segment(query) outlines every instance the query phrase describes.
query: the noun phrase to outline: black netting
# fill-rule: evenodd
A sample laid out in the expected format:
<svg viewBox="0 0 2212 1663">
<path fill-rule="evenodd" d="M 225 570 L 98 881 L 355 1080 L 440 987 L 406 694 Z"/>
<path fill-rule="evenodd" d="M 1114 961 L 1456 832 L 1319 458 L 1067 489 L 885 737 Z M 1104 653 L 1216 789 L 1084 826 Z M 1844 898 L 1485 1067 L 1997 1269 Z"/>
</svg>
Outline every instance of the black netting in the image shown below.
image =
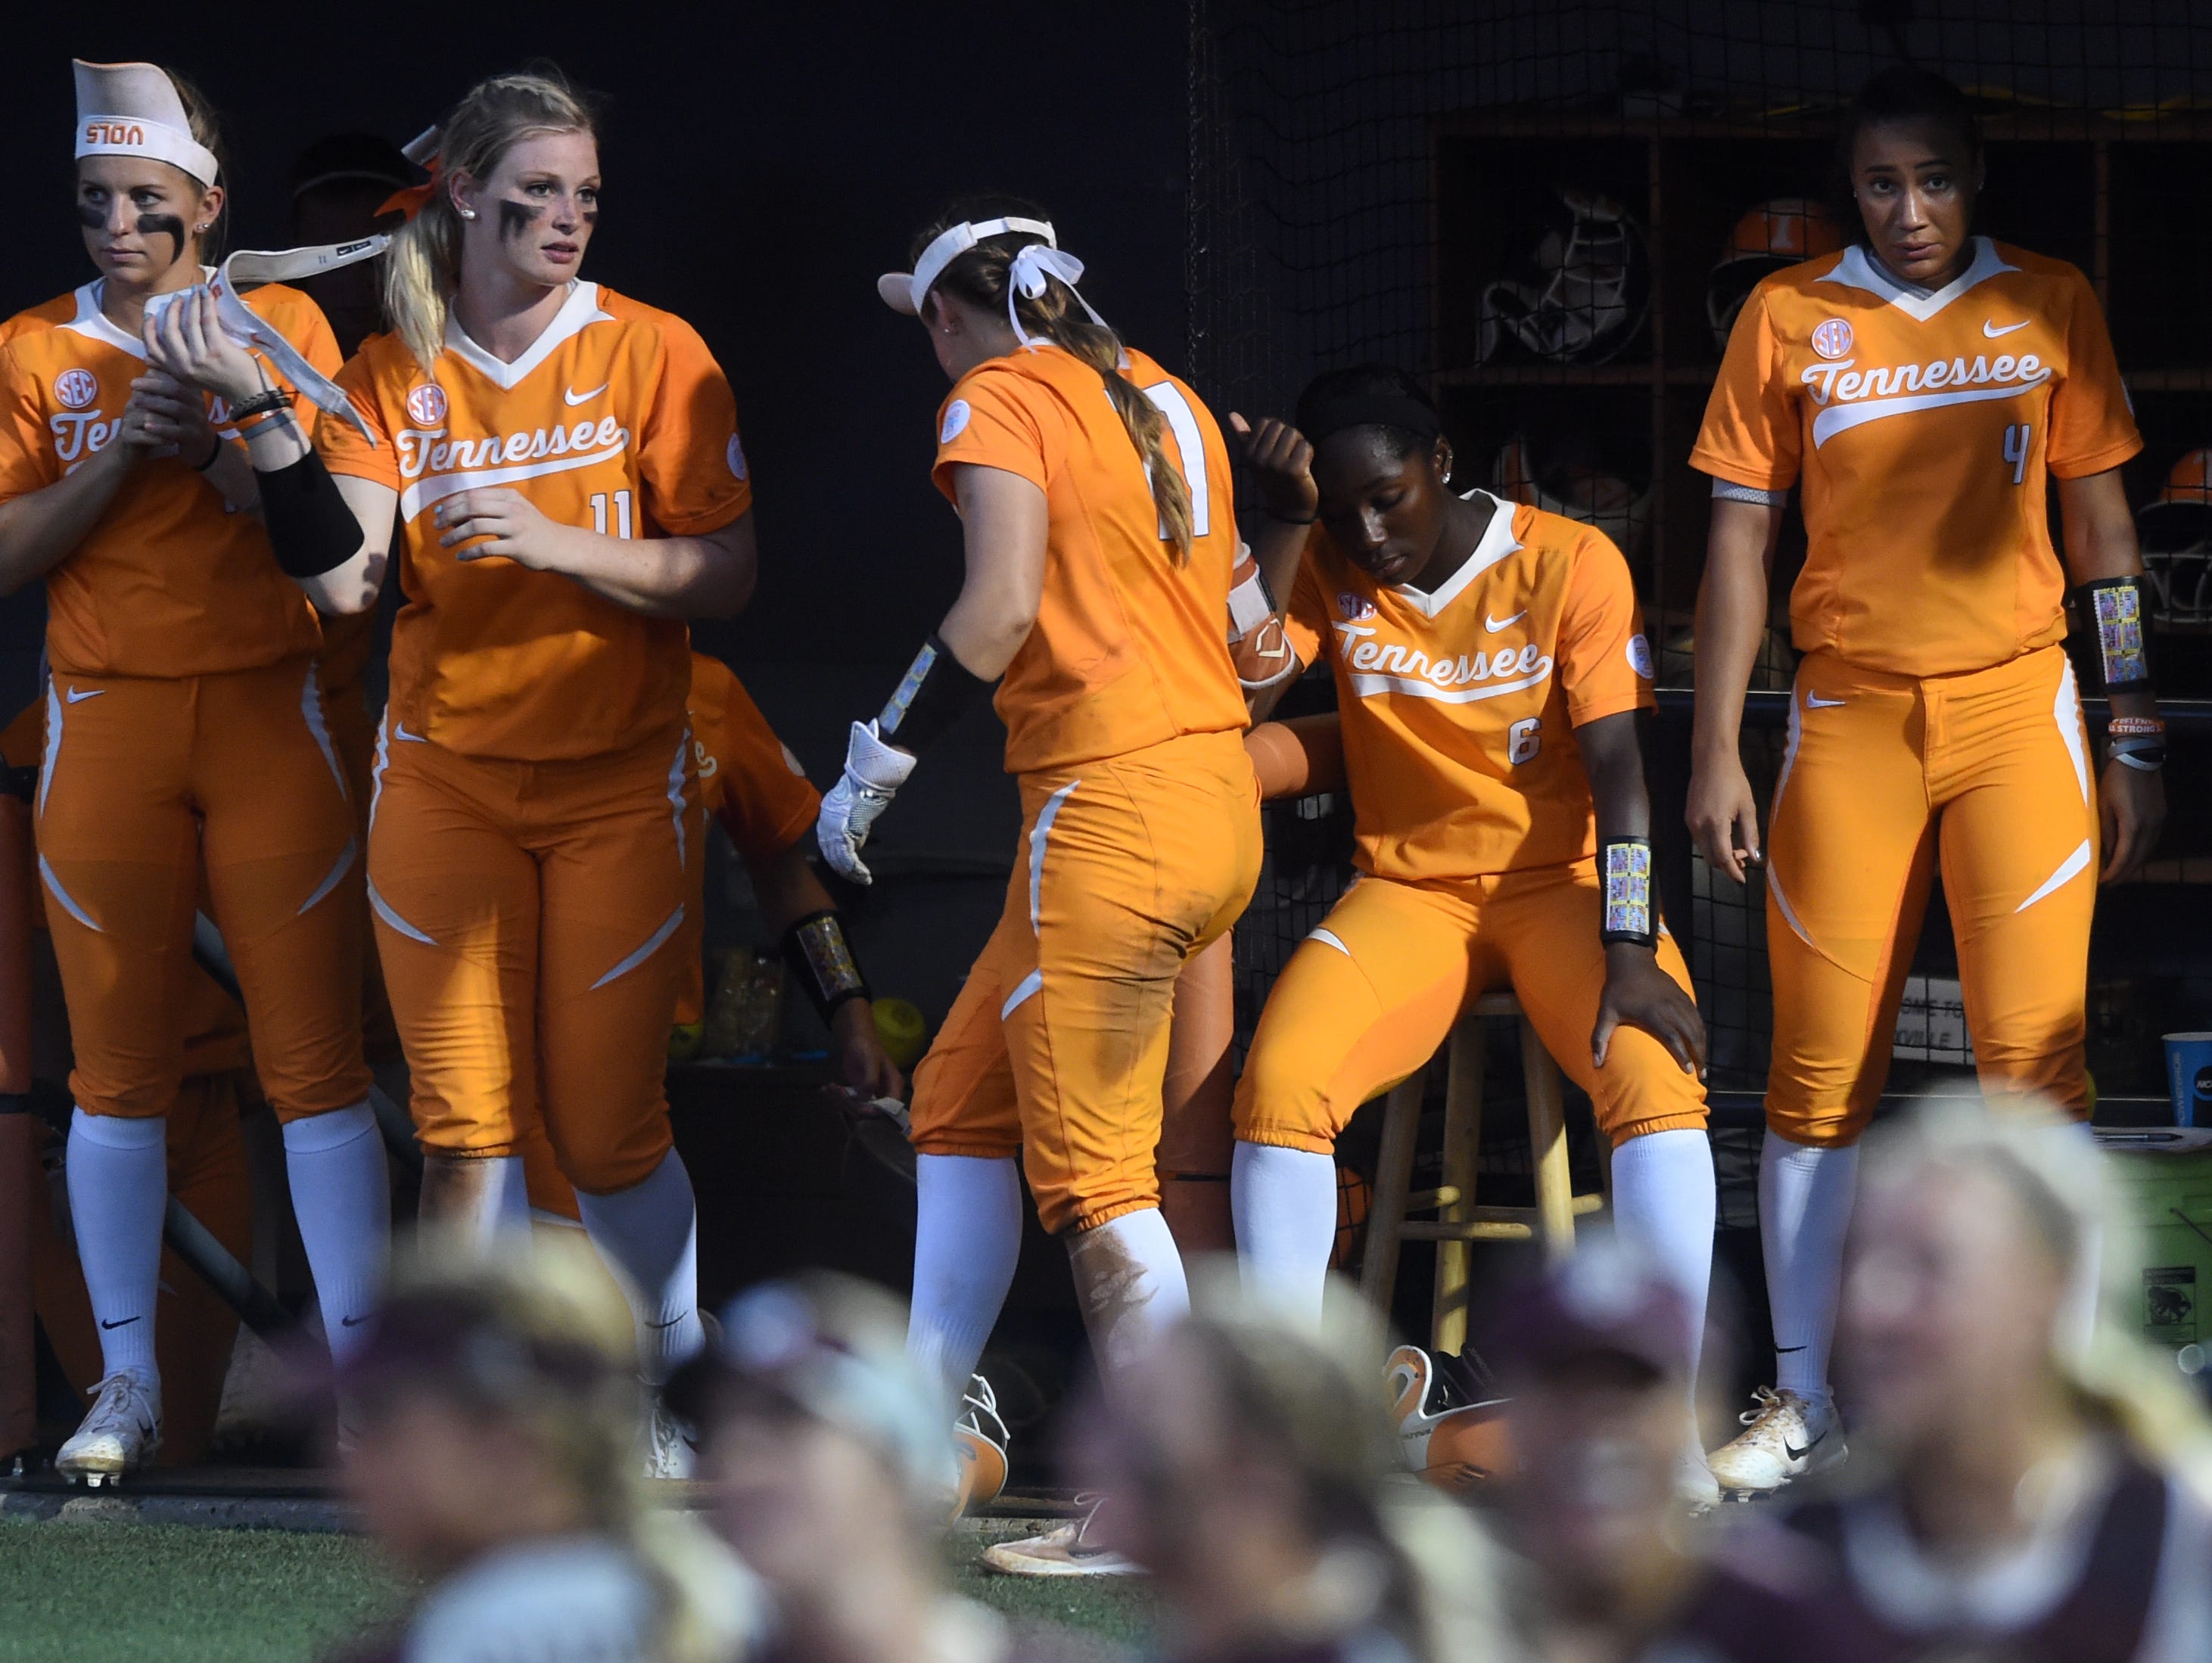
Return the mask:
<svg viewBox="0 0 2212 1663">
<path fill-rule="evenodd" d="M 1686 774 L 1692 609 L 1702 564 L 1710 483 L 1686 464 L 1733 303 L 1773 260 L 1837 234 L 1830 156 L 1838 111 L 1872 70 L 1905 59 L 1951 76 L 1980 101 L 1989 157 L 1978 229 L 2081 265 L 2105 302 L 2148 448 L 2124 474 L 2133 503 L 2167 502 L 2141 525 L 2162 595 L 2163 683 L 2175 695 L 2212 695 L 2212 318 L 2203 282 L 2212 249 L 2212 11 L 2187 5 L 2023 5 L 2002 0 L 1866 0 L 1862 5 L 1517 0 L 1473 7 L 1367 0 L 1192 0 L 1188 350 L 1194 380 L 1219 409 L 1281 410 L 1315 370 L 1361 359 L 1391 359 L 1428 377 L 1445 410 L 1462 478 L 1595 520 L 1628 552 L 1671 696 L 1656 730 L 1653 771 L 1670 919 L 1686 935 L 1725 1085 L 1754 1089 L 1764 1077 L 1768 1019 L 1763 895 L 1708 877 L 1678 829 Z M 2177 734 L 2171 828 L 2149 891 L 2100 908 L 2091 1004 L 2109 1027 L 2100 1073 L 2143 1071 L 2136 1027 L 2204 1007 L 2208 989 L 2171 938 L 2212 879 L 2212 816 L 2203 812 L 2199 741 Z M 1256 998 L 1339 881 L 1321 851 L 1344 829 L 1272 811 L 1270 872 L 1240 948 L 1247 1001 Z M 1784 610 L 1800 536 L 1786 537 L 1773 583 L 1776 627 L 1753 687 L 1782 689 L 1794 670 Z M 1781 755 L 1780 700 L 1755 701 L 1744 747 L 1756 788 L 1770 792 Z M 1948 927 L 1938 905 L 1922 950 L 1925 974 L 1948 971 Z"/>
</svg>

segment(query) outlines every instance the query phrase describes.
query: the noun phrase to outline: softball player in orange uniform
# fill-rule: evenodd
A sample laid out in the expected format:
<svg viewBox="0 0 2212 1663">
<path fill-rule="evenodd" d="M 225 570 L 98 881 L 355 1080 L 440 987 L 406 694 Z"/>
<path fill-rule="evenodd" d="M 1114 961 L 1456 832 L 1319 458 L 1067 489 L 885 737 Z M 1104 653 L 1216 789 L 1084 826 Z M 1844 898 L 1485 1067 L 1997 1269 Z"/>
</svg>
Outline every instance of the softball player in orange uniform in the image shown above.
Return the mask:
<svg viewBox="0 0 2212 1663">
<path fill-rule="evenodd" d="M 165 1195 L 165 1120 L 185 1075 L 178 1014 L 203 877 L 243 992 L 263 1089 L 283 1124 L 290 1185 L 331 1344 L 343 1351 L 381 1279 L 390 1204 L 359 1035 L 359 923 L 341 889 L 359 859 L 347 788 L 325 731 L 314 663 L 320 634 L 307 595 L 276 558 L 258 512 L 268 507 L 240 437 L 337 365 L 329 330 L 311 300 L 279 283 L 258 288 L 235 314 L 293 368 L 276 378 L 223 333 L 200 265 L 225 199 L 211 119 L 198 98 L 157 66 L 77 64 L 76 209 L 100 278 L 0 329 L 0 589 L 45 579 L 49 608 L 46 750 L 34 812 L 40 866 L 76 1052 L 69 1163 L 71 1210 L 106 1371 L 91 1413 L 57 1457 L 61 1472 L 94 1483 L 120 1477 L 158 1448 L 162 1417 L 153 1335 Z M 220 337 L 234 379 L 211 409 L 187 381 L 210 336 Z"/>
<path fill-rule="evenodd" d="M 428 1217 L 474 1230 L 525 1217 L 520 1125 L 540 1115 L 597 1247 L 625 1273 L 637 1298 L 643 1366 L 654 1381 L 697 1347 L 695 1207 L 690 1181 L 671 1142 L 662 1073 L 680 969 L 672 946 L 690 907 L 694 773 L 684 712 L 690 666 L 684 617 L 733 614 L 755 576 L 750 489 L 728 384 L 697 334 L 679 320 L 577 276 L 599 210 L 599 166 L 590 111 L 550 76 L 514 75 L 480 82 L 443 124 L 439 169 L 415 218 L 394 238 L 386 298 L 395 331 L 369 341 L 341 375 L 360 425 L 330 417 L 285 468 L 300 483 L 270 533 L 349 610 L 374 598 L 398 510 L 402 591 L 372 812 L 368 884 L 389 993 L 410 1071 Z M 680 1471 L 685 1457 L 672 1423 L 655 1413 L 652 1468 Z"/>
<path fill-rule="evenodd" d="M 875 722 L 854 725 L 843 777 L 825 798 L 818 838 L 833 866 L 866 882 L 860 847 L 923 749 L 993 683 L 1024 804 L 1024 834 L 1003 915 L 917 1075 L 912 1121 L 921 1189 L 912 1344 L 954 1402 L 966 1386 L 1010 1283 L 1020 1238 L 1018 1154 L 1045 1225 L 1066 1239 L 1093 1347 L 1109 1374 L 1139 1334 L 1185 1307 L 1182 1270 L 1161 1213 L 1154 1166 L 1173 986 L 1185 958 L 1226 931 L 1251 894 L 1261 854 L 1255 780 L 1239 737 L 1248 719 L 1223 632 L 1237 539 L 1226 449 L 1211 416 L 1184 385 L 1121 343 L 1076 294 L 1082 270 L 1035 209 L 999 202 L 946 216 L 918 239 L 914 269 L 879 281 L 885 302 L 920 319 L 954 389 L 939 411 L 936 482 L 963 519 L 968 574 L 959 598 Z"/>
<path fill-rule="evenodd" d="M 1735 879 L 1761 858 L 1756 809 L 1736 749 L 1744 694 L 1767 613 L 1767 576 L 1788 489 L 1800 485 L 1808 550 L 1790 605 L 1799 665 L 1765 856 L 1775 1026 L 1759 1199 L 1779 1378 L 1712 1465 L 1724 1487 L 1767 1490 L 1844 1454 L 1826 1370 L 1859 1138 L 1883 1087 L 1901 988 L 1939 862 L 1981 1083 L 1994 1097 L 2035 1092 L 2086 1120 L 2090 1093 L 2082 1059 L 2087 956 L 2101 841 L 2106 883 L 2136 873 L 2162 822 L 2162 731 L 2149 689 L 2137 547 L 2117 468 L 2141 448 L 2102 317 L 2088 283 L 2073 266 L 1969 234 L 1983 161 L 1972 107 L 1955 87 L 1923 72 L 1896 69 L 1869 82 L 1846 124 L 1844 155 L 1864 230 L 1858 245 L 1768 277 L 1741 313 L 1691 461 L 1714 479 L 1713 521 L 1698 622 L 1696 750 L 1688 819 L 1709 863 Z M 2069 573 L 2114 710 L 2101 777 L 2062 640 Z M 2047 497 L 2057 482 L 2064 564 L 2048 535 Z"/>
<path fill-rule="evenodd" d="M 1232 1205 L 1247 1284 L 1317 1319 L 1339 1219 L 1334 1142 L 1358 1106 L 1427 1063 L 1473 998 L 1510 984 L 1562 1070 L 1589 1093 L 1612 1155 L 1615 1227 L 1682 1291 L 1698 1344 L 1710 1271 L 1716 1190 L 1701 1084 L 1704 1035 L 1680 951 L 1661 926 L 1651 877 L 1649 809 L 1635 724 L 1651 702 L 1651 661 L 1626 561 L 1594 527 L 1474 490 L 1457 496 L 1446 487 L 1453 455 L 1427 396 L 1403 373 L 1375 366 L 1324 374 L 1301 395 L 1295 430 L 1264 422 L 1250 444 L 1273 527 L 1257 541 L 1263 565 L 1285 543 L 1304 547 L 1285 622 L 1290 647 L 1302 664 L 1326 659 L 1336 681 L 1345 770 L 1357 811 L 1355 862 L 1362 876 L 1291 957 L 1270 993 L 1237 1091 Z M 1693 1500 L 1711 1495 L 1692 1427 L 1686 1423 L 1680 1488 Z"/>
</svg>

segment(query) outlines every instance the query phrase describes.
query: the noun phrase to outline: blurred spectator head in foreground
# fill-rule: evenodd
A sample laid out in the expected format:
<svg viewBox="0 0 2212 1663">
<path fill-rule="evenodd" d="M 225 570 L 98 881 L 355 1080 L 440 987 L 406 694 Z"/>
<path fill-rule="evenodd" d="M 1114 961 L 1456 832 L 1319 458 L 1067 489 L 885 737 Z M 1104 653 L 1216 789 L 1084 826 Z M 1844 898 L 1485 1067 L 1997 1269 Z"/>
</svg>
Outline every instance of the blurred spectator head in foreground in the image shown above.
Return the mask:
<svg viewBox="0 0 2212 1663">
<path fill-rule="evenodd" d="M 1510 1398 L 1508 1415 L 1520 1470 L 1506 1496 L 1511 1540 L 1532 1566 L 1546 1625 L 1601 1633 L 1640 1631 L 1665 1614 L 1698 1574 L 1690 1525 L 1674 1484 L 1684 1436 L 1684 1398 L 1689 1381 L 1688 1311 L 1678 1291 L 1607 1235 L 1587 1237 L 1571 1257 L 1502 1296 L 1494 1314 L 1486 1350 Z"/>
<path fill-rule="evenodd" d="M 1330 1302 L 1330 1321 L 1316 1332 L 1243 1299 L 1231 1266 L 1194 1266 L 1192 1313 L 1156 1334 L 1079 1424 L 1073 1454 L 1083 1475 L 1108 1496 L 1098 1519 L 1101 1533 L 1152 1572 L 1164 1650 L 1184 1658 L 1396 1655 L 1419 1663 L 1471 1663 L 1498 1655 L 1492 1551 L 1469 1513 L 1404 1477 L 1381 1388 L 1383 1338 L 1367 1306 L 1348 1290 Z"/>
<path fill-rule="evenodd" d="M 781 1649 L 795 1655 L 901 1657 L 939 1629 L 989 1624 L 988 1615 L 945 1595 L 941 1537 L 951 1513 L 956 1474 L 949 1427 L 927 1383 L 905 1356 L 906 1308 L 880 1288 L 842 1275 L 817 1272 L 754 1286 L 729 1303 L 708 1353 L 679 1372 L 669 1387 L 671 1405 L 701 1430 L 703 1477 L 714 1488 L 715 1526 L 769 1587 L 778 1610 Z"/>
<path fill-rule="evenodd" d="M 469 1655 L 650 1656 L 681 1663 L 731 1657 L 755 1632 L 760 1605 L 752 1580 L 707 1532 L 647 1502 L 640 1441 L 641 1403 L 634 1326 L 627 1301 L 588 1246 L 553 1239 L 464 1256 L 423 1242 L 398 1266 L 386 1302 L 337 1375 L 342 1479 L 369 1534 L 401 1569 L 426 1584 L 403 1648 L 410 1660 Z"/>
</svg>

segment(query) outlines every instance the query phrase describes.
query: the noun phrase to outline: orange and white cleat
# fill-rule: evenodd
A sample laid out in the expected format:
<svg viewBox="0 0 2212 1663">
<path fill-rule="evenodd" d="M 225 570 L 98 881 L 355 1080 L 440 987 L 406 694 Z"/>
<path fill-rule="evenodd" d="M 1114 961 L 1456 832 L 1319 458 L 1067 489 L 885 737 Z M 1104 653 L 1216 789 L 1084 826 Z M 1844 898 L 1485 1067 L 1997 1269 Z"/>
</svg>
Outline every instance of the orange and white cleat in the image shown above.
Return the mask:
<svg viewBox="0 0 2212 1663">
<path fill-rule="evenodd" d="M 954 1447 L 957 1466 L 957 1487 L 953 1514 L 956 1519 L 996 1499 L 1002 1492 L 1007 1479 L 1009 1434 L 998 1409 L 993 1387 L 981 1375 L 972 1375 L 954 1429 Z"/>
<path fill-rule="evenodd" d="M 1435 1488 L 1462 1494 L 1512 1477 L 1517 1467 L 1505 1418 L 1506 1400 L 1479 1357 L 1472 1353 L 1434 1356 L 1415 1345 L 1401 1345 L 1389 1356 L 1384 1375 L 1393 1398 L 1392 1417 L 1408 1469 Z"/>
</svg>

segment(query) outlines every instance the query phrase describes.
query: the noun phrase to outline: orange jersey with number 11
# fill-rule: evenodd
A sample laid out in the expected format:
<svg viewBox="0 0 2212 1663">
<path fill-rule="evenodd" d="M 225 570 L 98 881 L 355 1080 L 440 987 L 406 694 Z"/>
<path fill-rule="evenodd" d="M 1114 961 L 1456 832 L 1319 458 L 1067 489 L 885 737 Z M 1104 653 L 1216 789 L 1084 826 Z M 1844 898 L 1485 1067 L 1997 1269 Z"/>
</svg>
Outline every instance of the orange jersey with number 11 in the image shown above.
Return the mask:
<svg viewBox="0 0 2212 1663">
<path fill-rule="evenodd" d="M 550 520 L 624 538 L 708 534 L 728 525 L 750 507 L 750 489 L 728 384 L 702 339 L 680 319 L 580 281 L 538 340 L 511 364 L 495 358 L 450 322 L 446 348 L 427 373 L 397 335 L 372 337 L 337 378 L 378 436 L 373 446 L 347 422 L 325 417 L 316 439 L 332 473 L 377 482 L 399 495 L 400 577 L 407 603 L 394 625 L 391 714 L 409 732 L 469 756 L 529 762 L 572 760 L 618 752 L 681 726 L 690 677 L 689 633 L 682 620 L 645 617 L 562 577 L 495 557 L 465 561 L 441 544 L 434 509 L 459 493 L 489 486 L 515 489 Z"/>
</svg>

